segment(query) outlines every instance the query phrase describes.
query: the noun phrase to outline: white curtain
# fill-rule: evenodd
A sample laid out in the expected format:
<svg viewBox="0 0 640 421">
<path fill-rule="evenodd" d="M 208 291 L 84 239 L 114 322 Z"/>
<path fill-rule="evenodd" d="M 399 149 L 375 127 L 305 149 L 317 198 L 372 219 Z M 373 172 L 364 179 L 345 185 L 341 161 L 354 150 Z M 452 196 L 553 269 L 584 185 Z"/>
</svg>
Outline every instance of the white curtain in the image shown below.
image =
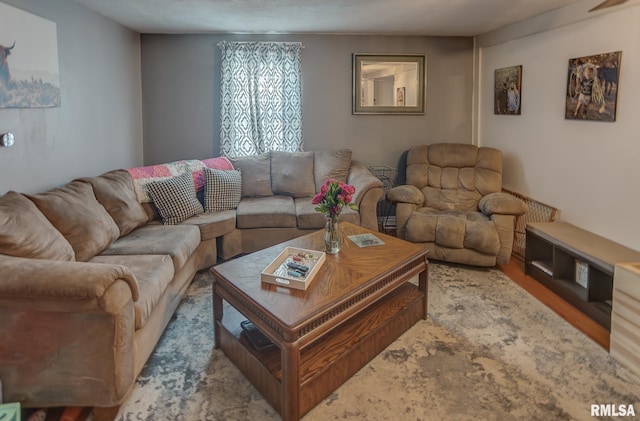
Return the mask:
<svg viewBox="0 0 640 421">
<path fill-rule="evenodd" d="M 273 150 L 296 152 L 303 150 L 302 133 L 301 56 L 302 43 L 261 42 L 228 42 L 224 41 L 218 44 L 222 51 L 221 64 L 221 114 L 220 151 L 222 156 L 242 156 L 259 154 Z"/>
</svg>

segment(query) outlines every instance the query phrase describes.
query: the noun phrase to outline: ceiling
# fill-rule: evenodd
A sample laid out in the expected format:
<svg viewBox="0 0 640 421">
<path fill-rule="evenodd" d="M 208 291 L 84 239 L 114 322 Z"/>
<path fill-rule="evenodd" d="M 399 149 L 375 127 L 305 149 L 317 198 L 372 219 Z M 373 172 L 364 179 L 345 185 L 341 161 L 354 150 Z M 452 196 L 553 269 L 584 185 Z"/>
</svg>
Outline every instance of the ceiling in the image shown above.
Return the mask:
<svg viewBox="0 0 640 421">
<path fill-rule="evenodd" d="M 599 2 L 594 0 L 107 0 L 74 0 L 79 3 L 140 33 L 309 33 L 407 35 L 460 36 L 473 36 L 483 34 L 543 13 L 581 1 L 585 2 L 585 11 Z"/>
</svg>

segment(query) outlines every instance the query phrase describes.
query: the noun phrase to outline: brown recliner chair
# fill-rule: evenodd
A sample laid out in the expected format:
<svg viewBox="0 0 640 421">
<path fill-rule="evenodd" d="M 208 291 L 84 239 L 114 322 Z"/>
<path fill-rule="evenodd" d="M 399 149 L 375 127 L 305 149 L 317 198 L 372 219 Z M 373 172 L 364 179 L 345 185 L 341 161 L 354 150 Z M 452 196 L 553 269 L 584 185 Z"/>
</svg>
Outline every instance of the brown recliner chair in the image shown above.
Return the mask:
<svg viewBox="0 0 640 421">
<path fill-rule="evenodd" d="M 508 263 L 512 251 L 516 216 L 524 214 L 527 210 L 526 204 L 517 198 L 502 191 L 502 153 L 497 149 L 466 144 L 443 143 L 412 147 L 407 154 L 406 185 L 394 187 L 387 192 L 387 200 L 396 204 L 397 237 L 413 242 L 425 244 L 429 249 L 429 257 L 438 260 L 487 267 Z"/>
</svg>

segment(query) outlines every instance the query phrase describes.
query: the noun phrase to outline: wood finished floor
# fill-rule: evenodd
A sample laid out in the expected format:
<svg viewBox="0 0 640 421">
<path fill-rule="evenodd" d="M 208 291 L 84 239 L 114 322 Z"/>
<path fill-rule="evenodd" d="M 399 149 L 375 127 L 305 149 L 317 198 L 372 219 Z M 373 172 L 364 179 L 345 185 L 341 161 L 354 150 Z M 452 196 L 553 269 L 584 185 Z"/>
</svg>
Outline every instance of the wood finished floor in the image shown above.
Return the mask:
<svg viewBox="0 0 640 421">
<path fill-rule="evenodd" d="M 555 312 L 595 342 L 607 350 L 609 350 L 610 332 L 585 315 L 563 299 L 551 291 L 531 277 L 524 274 L 524 263 L 513 256 L 507 265 L 498 265 L 498 268 L 517 284 L 537 299 Z"/>
</svg>

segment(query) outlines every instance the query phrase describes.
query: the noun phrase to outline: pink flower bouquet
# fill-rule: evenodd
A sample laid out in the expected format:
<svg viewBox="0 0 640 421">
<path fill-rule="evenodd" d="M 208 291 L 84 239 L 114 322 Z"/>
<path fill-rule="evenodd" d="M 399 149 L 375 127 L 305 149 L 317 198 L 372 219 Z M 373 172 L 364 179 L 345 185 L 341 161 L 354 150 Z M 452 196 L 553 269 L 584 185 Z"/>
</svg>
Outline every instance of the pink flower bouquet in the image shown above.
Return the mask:
<svg viewBox="0 0 640 421">
<path fill-rule="evenodd" d="M 320 192 L 313 196 L 311 203 L 318 205 L 315 209 L 316 211 L 324 213 L 328 218 L 337 218 L 341 211 L 346 206 L 354 210 L 358 210 L 357 204 L 351 203 L 353 195 L 355 192 L 355 187 L 333 179 L 328 179 L 325 184 L 321 187 Z"/>
</svg>

